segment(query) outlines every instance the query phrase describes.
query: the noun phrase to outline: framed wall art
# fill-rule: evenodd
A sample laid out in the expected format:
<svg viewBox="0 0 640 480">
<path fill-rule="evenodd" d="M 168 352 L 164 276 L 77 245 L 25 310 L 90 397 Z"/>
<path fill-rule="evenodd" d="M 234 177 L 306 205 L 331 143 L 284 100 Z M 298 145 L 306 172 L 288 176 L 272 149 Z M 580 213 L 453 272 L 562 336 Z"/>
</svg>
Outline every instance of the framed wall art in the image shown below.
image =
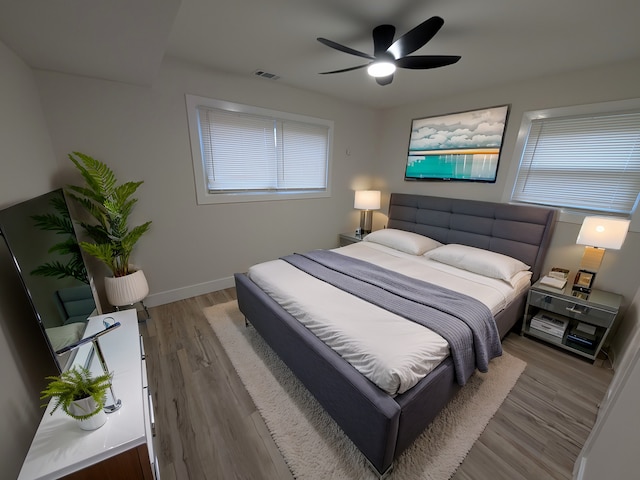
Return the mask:
<svg viewBox="0 0 640 480">
<path fill-rule="evenodd" d="M 458 181 L 486 182 L 491 183 L 496 181 L 499 162 L 510 105 L 499 106 L 438 116 L 422 118 L 412 120 L 405 175 L 405 180 Z"/>
</svg>

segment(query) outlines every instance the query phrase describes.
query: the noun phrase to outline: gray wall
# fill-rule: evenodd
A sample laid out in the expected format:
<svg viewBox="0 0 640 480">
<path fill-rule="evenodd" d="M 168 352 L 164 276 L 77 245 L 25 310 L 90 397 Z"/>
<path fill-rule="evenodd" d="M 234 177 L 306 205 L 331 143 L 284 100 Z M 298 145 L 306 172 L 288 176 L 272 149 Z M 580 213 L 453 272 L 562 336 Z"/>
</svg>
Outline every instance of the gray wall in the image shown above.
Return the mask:
<svg viewBox="0 0 640 480">
<path fill-rule="evenodd" d="M 350 229 L 357 221 L 357 212 L 353 210 L 353 190 L 371 187 L 368 169 L 375 152 L 373 142 L 377 115 L 372 111 L 258 79 L 240 79 L 168 61 L 164 65 L 153 89 L 46 72 L 34 72 L 0 42 L 0 152 L 3 164 L 0 179 L 0 207 L 4 207 L 80 180 L 67 156 L 70 151 L 83 151 L 109 163 L 121 180 L 145 180 L 132 221 L 153 220 L 152 230 L 142 241 L 133 261 L 144 267 L 152 292 L 149 304 L 163 303 L 232 285 L 232 273 L 244 270 L 253 263 L 295 251 L 337 246 L 338 233 Z M 331 198 L 227 205 L 196 205 L 184 96 L 186 92 L 334 120 L 335 127 Z M 38 395 L 45 384 L 44 377 L 55 371 L 3 242 L 0 247 L 0 364 L 3 386 L 0 396 L 5 412 L 0 421 L 2 478 L 15 478 L 43 412 Z"/>
<path fill-rule="evenodd" d="M 44 376 L 54 374 L 56 370 L 21 286 L 4 241 L 0 239 L 0 382 L 0 405 L 4 413 L 0 416 L 0 477 L 9 479 L 16 478 L 43 412 L 40 407 L 39 394 L 45 384 Z M 0 177 L 0 208 L 50 191 L 57 167 L 32 72 L 25 64 L 0 42 L 0 135 L 0 154 L 2 169 Z"/>
<path fill-rule="evenodd" d="M 611 66 L 415 104 L 378 112 L 262 79 L 242 78 L 201 69 L 169 59 L 163 63 L 156 83 L 147 88 L 41 71 L 33 73 L 0 44 L 0 95 L 3 107 L 0 113 L 0 150 L 3 154 L 3 174 L 0 178 L 0 205 L 5 206 L 77 180 L 66 155 L 75 149 L 109 162 L 121 180 L 145 180 L 132 221 L 153 220 L 152 230 L 142 240 L 133 260 L 145 269 L 151 289 L 150 304 L 158 304 L 229 286 L 233 272 L 242 271 L 253 263 L 295 251 L 335 246 L 339 232 L 353 230 L 359 219 L 353 208 L 353 189 L 380 187 L 385 195 L 397 191 L 500 201 L 514 166 L 513 151 L 522 112 L 532 109 L 640 97 L 640 64 L 636 63 Z M 185 92 L 333 120 L 335 128 L 331 198 L 224 205 L 196 205 L 184 99 Z M 495 185 L 404 183 L 403 170 L 411 118 L 501 104 L 510 103 L 512 108 L 498 181 Z M 25 339 L 10 329 L 16 318 L 27 314 L 17 292 L 5 294 L 4 284 L 16 285 L 0 253 L 0 272 L 3 284 L 0 302 L 0 360 L 5 388 L 0 396 L 15 417 L 2 419 L 2 465 L 18 468 L 24 454 L 19 454 L 39 415 L 36 385 L 43 375 L 24 365 L 32 360 L 23 347 Z M 623 251 L 606 253 L 604 270 L 598 279 L 602 287 L 623 293 L 629 302 L 638 288 L 637 233 L 631 233 Z M 565 221 L 559 225 L 548 264 L 578 265 L 581 250 L 574 243 L 579 225 Z M 384 207 L 375 217 L 376 229 L 385 224 Z M 635 327 L 626 325 L 621 331 L 629 332 Z"/>
<path fill-rule="evenodd" d="M 375 151 L 376 114 L 372 111 L 261 79 L 235 77 L 198 68 L 169 60 L 162 65 L 158 78 L 151 89 L 48 72 L 37 72 L 37 80 L 57 157 L 64 159 L 69 152 L 77 150 L 107 161 L 121 180 L 144 180 L 132 218 L 133 222 L 153 221 L 150 232 L 144 236 L 134 254 L 133 263 L 141 265 L 148 279 L 151 293 L 147 303 L 154 305 L 230 286 L 233 273 L 245 271 L 251 264 L 295 251 L 337 246 L 338 233 L 351 229 L 357 220 L 353 205 L 353 189 L 370 187 L 369 170 Z M 332 120 L 335 124 L 330 198 L 212 205 L 197 205 L 184 97 L 187 93 Z"/>
<path fill-rule="evenodd" d="M 357 213 L 353 209 L 353 190 L 375 186 L 387 194 L 397 191 L 498 201 L 506 200 L 518 159 L 514 159 L 515 142 L 524 111 L 640 97 L 640 62 L 620 64 L 407 105 L 403 107 L 376 112 L 260 79 L 238 77 L 201 69 L 172 60 L 166 60 L 152 89 L 48 72 L 37 72 L 36 77 L 57 158 L 64 162 L 69 151 L 79 150 L 107 161 L 123 180 L 145 179 L 133 221 L 153 220 L 152 230 L 143 238 L 133 260 L 144 268 L 152 290 L 148 303 L 154 305 L 229 286 L 232 274 L 258 262 L 295 250 L 332 247 L 339 232 L 352 230 L 357 224 Z M 335 120 L 335 134 L 331 198 L 323 199 L 211 205 L 196 205 L 184 96 L 189 93 Z M 493 184 L 470 184 L 403 182 L 403 171 L 411 118 L 507 103 L 512 104 L 497 182 Z M 621 252 L 608 251 L 595 285 L 624 295 L 626 308 L 640 285 L 640 256 L 631 254 L 640 248 L 640 236 L 631 231 Z M 562 215 L 547 265 L 578 266 L 583 249 L 575 243 L 581 220 Z M 385 222 L 385 206 L 374 215 L 374 226 L 379 229 Z M 67 160 L 64 175 L 73 174 Z M 186 238 L 190 248 L 180 248 Z"/>
<path fill-rule="evenodd" d="M 617 64 L 514 84 L 498 86 L 494 88 L 440 99 L 420 102 L 383 112 L 379 138 L 375 185 L 386 192 L 396 191 L 492 201 L 508 201 L 512 183 L 519 161 L 514 152 L 518 132 L 524 111 L 620 100 L 640 97 L 640 61 L 633 62 Z M 497 183 L 493 184 L 478 184 L 435 182 L 405 182 L 403 178 L 411 119 L 504 104 L 511 104 L 504 145 L 499 167 Z M 640 212 L 636 211 L 632 222 L 632 228 L 621 251 L 608 250 L 605 254 L 602 267 L 595 280 L 595 287 L 619 293 L 624 297 L 623 312 L 627 309 L 640 285 Z M 555 266 L 562 266 L 576 271 L 585 247 L 575 244 L 582 218 L 562 214 L 555 231 L 545 269 Z M 622 354 L 625 335 L 613 337 L 612 346 L 615 353 Z M 384 207 L 374 217 L 374 228 L 380 228 L 386 220 Z M 617 324 L 623 333 L 633 327 L 622 323 L 626 321 L 636 323 L 636 319 L 632 316 Z"/>
</svg>

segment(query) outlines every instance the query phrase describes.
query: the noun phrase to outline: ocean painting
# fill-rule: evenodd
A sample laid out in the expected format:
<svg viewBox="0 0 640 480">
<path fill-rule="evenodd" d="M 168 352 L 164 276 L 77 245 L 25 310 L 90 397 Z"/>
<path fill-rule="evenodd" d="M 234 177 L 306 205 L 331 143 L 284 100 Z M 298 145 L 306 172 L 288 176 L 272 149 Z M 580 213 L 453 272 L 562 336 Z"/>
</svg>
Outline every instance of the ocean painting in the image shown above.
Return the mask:
<svg viewBox="0 0 640 480">
<path fill-rule="evenodd" d="M 495 182 L 504 132 L 509 109 L 509 105 L 413 120 L 412 124 L 405 175 L 405 180 L 461 180 L 485 182 Z"/>
</svg>

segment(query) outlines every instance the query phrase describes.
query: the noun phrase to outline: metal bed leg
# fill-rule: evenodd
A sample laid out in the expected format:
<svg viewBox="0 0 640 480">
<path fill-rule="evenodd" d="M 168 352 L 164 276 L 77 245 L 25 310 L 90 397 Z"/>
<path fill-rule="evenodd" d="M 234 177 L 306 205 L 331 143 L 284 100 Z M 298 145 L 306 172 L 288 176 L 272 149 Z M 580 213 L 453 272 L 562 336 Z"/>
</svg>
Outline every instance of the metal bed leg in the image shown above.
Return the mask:
<svg viewBox="0 0 640 480">
<path fill-rule="evenodd" d="M 385 472 L 381 473 L 375 468 L 369 460 L 365 457 L 365 460 L 370 468 L 374 473 L 378 479 L 379 480 L 384 480 L 389 479 L 394 467 L 394 463 L 393 463 L 389 466 Z"/>
</svg>

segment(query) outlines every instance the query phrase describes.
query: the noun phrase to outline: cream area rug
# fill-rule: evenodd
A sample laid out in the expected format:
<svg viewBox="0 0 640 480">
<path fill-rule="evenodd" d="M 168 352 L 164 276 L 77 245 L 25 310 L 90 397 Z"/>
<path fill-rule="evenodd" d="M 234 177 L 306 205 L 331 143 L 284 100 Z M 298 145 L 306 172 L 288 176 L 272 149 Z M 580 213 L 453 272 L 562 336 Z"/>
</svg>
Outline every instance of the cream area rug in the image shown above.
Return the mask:
<svg viewBox="0 0 640 480">
<path fill-rule="evenodd" d="M 206 308 L 204 312 L 266 424 L 275 442 L 294 476 L 302 480 L 361 480 L 378 478 L 364 457 L 321 406 L 263 340 L 253 327 L 245 327 L 244 317 L 235 301 Z M 476 372 L 465 386 L 415 442 L 396 461 L 389 478 L 407 480 L 416 479 L 435 480 L 450 479 L 518 379 L 527 364 L 505 352 L 502 357 L 491 361 L 489 372 L 485 374 Z"/>
</svg>

